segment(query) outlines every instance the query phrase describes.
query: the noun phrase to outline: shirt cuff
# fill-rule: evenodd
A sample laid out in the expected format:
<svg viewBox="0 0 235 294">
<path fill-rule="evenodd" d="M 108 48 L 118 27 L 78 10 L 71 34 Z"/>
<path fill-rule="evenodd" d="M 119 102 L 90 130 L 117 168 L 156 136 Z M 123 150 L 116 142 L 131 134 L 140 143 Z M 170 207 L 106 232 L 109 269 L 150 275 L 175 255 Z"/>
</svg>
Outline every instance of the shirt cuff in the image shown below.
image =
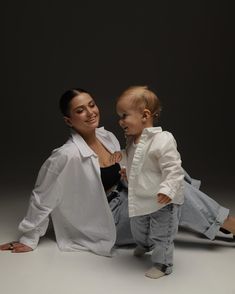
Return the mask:
<svg viewBox="0 0 235 294">
<path fill-rule="evenodd" d="M 172 199 L 173 199 L 176 194 L 177 193 L 173 190 L 169 188 L 165 187 L 161 188 L 158 192 L 158 194 L 160 193 L 165 195 Z"/>
<path fill-rule="evenodd" d="M 20 237 L 19 242 L 23 244 L 32 248 L 33 250 L 36 249 L 37 246 L 39 241 L 40 236 L 40 232 L 36 231 L 31 231 L 26 233 Z"/>
</svg>

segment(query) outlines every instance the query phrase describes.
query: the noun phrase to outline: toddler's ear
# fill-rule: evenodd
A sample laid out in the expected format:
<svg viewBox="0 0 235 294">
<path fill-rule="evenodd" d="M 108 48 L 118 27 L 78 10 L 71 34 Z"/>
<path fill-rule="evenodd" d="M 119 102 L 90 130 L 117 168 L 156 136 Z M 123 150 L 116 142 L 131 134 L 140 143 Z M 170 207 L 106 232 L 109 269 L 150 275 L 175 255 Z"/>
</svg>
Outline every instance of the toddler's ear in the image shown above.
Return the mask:
<svg viewBox="0 0 235 294">
<path fill-rule="evenodd" d="M 143 114 L 143 119 L 145 120 L 151 117 L 151 113 L 150 110 L 146 109 L 144 109 Z"/>
</svg>

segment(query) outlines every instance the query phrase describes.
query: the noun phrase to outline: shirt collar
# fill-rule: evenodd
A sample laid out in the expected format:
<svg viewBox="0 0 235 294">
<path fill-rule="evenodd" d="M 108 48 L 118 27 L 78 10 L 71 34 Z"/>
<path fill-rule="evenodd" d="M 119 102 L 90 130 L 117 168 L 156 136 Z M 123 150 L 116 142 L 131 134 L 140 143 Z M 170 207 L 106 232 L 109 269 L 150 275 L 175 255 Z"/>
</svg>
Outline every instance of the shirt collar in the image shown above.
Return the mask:
<svg viewBox="0 0 235 294">
<path fill-rule="evenodd" d="M 162 128 L 160 127 L 148 127 L 150 128 L 145 128 L 142 133 L 143 134 L 154 134 L 162 132 Z"/>
<path fill-rule="evenodd" d="M 155 134 L 158 133 L 162 132 L 162 128 L 160 127 L 148 127 L 150 128 L 145 128 L 142 132 L 140 140 L 143 139 L 145 140 L 146 138 L 150 137 Z M 131 145 L 133 141 L 133 137 L 128 137 L 126 142 L 126 146 L 127 148 Z"/>
<path fill-rule="evenodd" d="M 80 151 L 82 156 L 85 157 L 89 157 L 93 155 L 97 156 L 93 150 L 88 146 L 86 142 L 81 135 L 76 132 L 73 130 L 72 129 L 71 134 L 72 140 Z M 105 127 L 101 127 L 96 129 L 96 134 L 98 139 L 103 143 L 108 141 L 109 142 L 110 142 L 110 138 L 108 138 L 108 132 L 103 128 Z M 114 150 L 109 150 L 112 151 L 116 151 Z"/>
</svg>

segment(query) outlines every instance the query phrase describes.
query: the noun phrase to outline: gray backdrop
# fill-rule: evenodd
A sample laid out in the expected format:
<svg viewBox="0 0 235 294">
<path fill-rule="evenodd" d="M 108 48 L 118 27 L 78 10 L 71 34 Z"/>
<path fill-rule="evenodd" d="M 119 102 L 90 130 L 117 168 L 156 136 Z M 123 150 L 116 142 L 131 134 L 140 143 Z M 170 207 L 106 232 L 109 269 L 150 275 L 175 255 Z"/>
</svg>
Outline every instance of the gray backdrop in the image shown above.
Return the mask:
<svg viewBox="0 0 235 294">
<path fill-rule="evenodd" d="M 82 87 L 91 92 L 99 105 L 102 117 L 101 124 L 116 134 L 123 146 L 124 140 L 117 122 L 114 105 L 115 99 L 127 86 L 140 84 L 148 85 L 156 91 L 163 104 L 163 110 L 160 123 L 164 129 L 171 131 L 177 140 L 184 167 L 194 176 L 217 187 L 227 185 L 233 188 L 234 170 L 234 109 L 232 105 L 234 97 L 234 10 L 232 6 L 233 1 L 173 1 L 109 1 L 105 3 L 101 1 L 19 1 L 13 0 L 1 4 L 2 31 L 1 40 L 1 130 L 1 187 L 33 183 L 40 166 L 53 149 L 63 144 L 69 134 L 58 111 L 58 100 L 64 91 L 72 87 Z"/>
</svg>

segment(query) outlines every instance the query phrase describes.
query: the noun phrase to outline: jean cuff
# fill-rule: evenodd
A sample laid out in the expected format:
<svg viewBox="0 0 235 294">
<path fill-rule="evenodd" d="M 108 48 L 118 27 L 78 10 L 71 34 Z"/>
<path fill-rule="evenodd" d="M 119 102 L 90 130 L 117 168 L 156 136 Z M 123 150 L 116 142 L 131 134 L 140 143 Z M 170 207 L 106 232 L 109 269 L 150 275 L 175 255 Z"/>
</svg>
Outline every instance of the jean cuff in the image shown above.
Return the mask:
<svg viewBox="0 0 235 294">
<path fill-rule="evenodd" d="M 220 207 L 216 220 L 214 222 L 204 234 L 211 240 L 214 240 L 216 235 L 226 219 L 228 217 L 229 213 L 229 209 L 222 207 Z"/>
</svg>

